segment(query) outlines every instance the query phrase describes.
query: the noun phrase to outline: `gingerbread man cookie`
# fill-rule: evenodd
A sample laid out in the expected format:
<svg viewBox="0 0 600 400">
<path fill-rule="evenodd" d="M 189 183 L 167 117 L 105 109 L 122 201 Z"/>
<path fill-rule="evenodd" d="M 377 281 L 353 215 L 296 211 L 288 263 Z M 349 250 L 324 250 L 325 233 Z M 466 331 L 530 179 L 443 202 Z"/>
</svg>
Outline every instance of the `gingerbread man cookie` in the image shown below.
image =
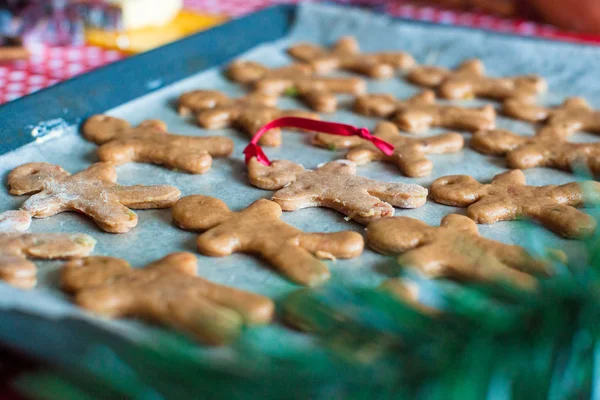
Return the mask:
<svg viewBox="0 0 600 400">
<path fill-rule="evenodd" d="M 24 211 L 9 211 L 0 214 L 0 279 L 13 286 L 24 289 L 33 288 L 36 284 L 37 267 L 28 259 L 32 258 L 41 259 L 64 259 L 85 257 L 94 249 L 96 241 L 92 237 L 82 234 L 38 233 L 20 233 L 27 230 L 31 221 L 29 214 Z"/>
<path fill-rule="evenodd" d="M 63 267 L 61 279 L 63 289 L 67 292 L 75 295 L 75 302 L 80 306 L 95 313 L 113 318 L 126 317 L 138 317 L 181 330 L 208 344 L 219 345 L 233 340 L 240 332 L 244 325 L 256 325 L 270 323 L 274 310 L 274 305 L 271 300 L 263 296 L 213 283 L 196 275 L 197 264 L 196 257 L 190 253 L 173 253 L 140 269 L 134 269 L 124 260 L 111 257 L 96 256 L 70 262 Z"/>
<path fill-rule="evenodd" d="M 81 129 L 86 139 L 100 145 L 97 153 L 100 160 L 120 164 L 132 162 L 152 163 L 195 174 L 202 174 L 210 169 L 213 157 L 228 157 L 233 150 L 233 140 L 223 137 L 195 137 L 171 134 L 167 132 L 166 124 L 157 120 L 146 120 L 137 127 L 131 127 L 127 121 L 105 115 L 95 115 L 88 119 Z"/>
<path fill-rule="evenodd" d="M 532 276 L 547 276 L 553 273 L 549 263 L 542 260 L 535 259 L 519 246 L 509 245 L 480 236 L 475 222 L 463 215 L 451 214 L 443 218 L 439 227 L 433 227 L 416 219 L 405 217 L 395 217 L 374 221 L 367 226 L 367 242 L 375 251 L 385 254 L 401 254 L 397 260 L 401 266 L 416 268 L 430 278 L 448 277 L 468 281 L 497 283 L 502 282 L 526 288 L 536 287 L 536 279 Z"/>
<path fill-rule="evenodd" d="M 313 142 L 319 146 L 333 149 L 348 148 L 352 149 L 346 155 L 347 159 L 352 161 L 358 165 L 363 165 L 375 161 L 386 161 L 394 164 L 400 169 L 402 173 L 410 177 L 422 177 L 430 174 L 433 168 L 433 163 L 426 158 L 426 154 L 438 154 L 455 153 L 462 149 L 464 142 L 463 137 L 457 133 L 449 133 L 418 139 L 401 135 L 397 127 L 392 122 L 379 122 L 375 130 L 374 135 L 390 143 L 395 147 L 393 155 L 388 156 L 381 151 L 372 143 L 357 136 L 338 136 L 320 133 L 315 136 Z"/>
<path fill-rule="evenodd" d="M 356 175 L 356 164 L 346 160 L 340 160 L 327 163 L 313 171 L 304 169 L 301 165 L 285 160 L 276 160 L 269 167 L 252 158 L 248 165 L 248 174 L 250 182 L 261 189 L 277 190 L 273 195 L 272 200 L 279 204 L 284 211 L 291 211 L 311 207 L 325 207 L 333 209 L 360 223 L 365 224 L 372 220 L 394 215 L 394 206 L 402 208 L 418 208 L 426 202 L 427 190 L 419 185 L 402 183 L 382 182 L 362 177 Z"/>
<path fill-rule="evenodd" d="M 379 79 L 390 78 L 394 75 L 396 71 L 408 70 L 415 65 L 415 61 L 412 56 L 404 52 L 383 52 L 367 54 L 361 54 L 358 43 L 355 38 L 347 36 L 337 41 L 329 50 L 316 45 L 308 43 L 301 43 L 293 46 L 288 49 L 288 53 L 296 59 L 307 63 L 318 73 L 326 73 L 341 69 L 357 73 Z"/>
<path fill-rule="evenodd" d="M 511 170 L 495 176 L 490 184 L 482 184 L 469 176 L 463 175 L 445 176 L 434 181 L 430 190 L 430 197 L 436 202 L 450 206 L 467 207 L 467 215 L 477 223 L 490 224 L 500 221 L 527 218 L 535 220 L 547 228 L 567 238 L 581 238 L 594 233 L 596 223 L 593 217 L 575 208 L 584 206 L 586 200 L 595 198 L 600 190 L 600 183 L 590 181 L 578 183 L 574 182 L 562 185 L 532 186 L 526 185 L 525 174 L 520 170 Z"/>
<path fill-rule="evenodd" d="M 531 122 L 545 122 L 547 126 L 562 130 L 568 135 L 581 131 L 587 131 L 593 133 L 600 133 L 600 111 L 592 109 L 585 99 L 578 97 L 571 97 L 564 101 L 561 105 L 554 107 L 543 107 L 521 101 L 517 99 L 508 100 L 504 103 L 503 112 L 507 115 L 519 119 Z"/>
<path fill-rule="evenodd" d="M 290 93 L 296 95 L 310 108 L 318 112 L 332 113 L 336 111 L 338 103 L 335 94 L 346 94 L 357 95 L 365 93 L 367 88 L 366 83 L 363 79 L 352 77 L 325 77 L 313 75 L 311 68 L 307 65 L 297 64 L 275 69 L 270 69 L 259 63 L 239 60 L 234 62 L 228 67 L 227 74 L 230 79 L 236 82 L 248 85 L 255 91 L 268 95 L 279 96 Z"/>
<path fill-rule="evenodd" d="M 263 199 L 254 202 L 247 208 L 239 212 L 232 212 L 221 200 L 201 195 L 183 197 L 173 208 L 173 220 L 181 229 L 205 232 L 197 238 L 198 250 L 204 255 L 218 257 L 230 255 L 237 252 L 256 254 L 260 256 L 291 280 L 300 284 L 312 286 L 317 285 L 329 279 L 330 274 L 325 264 L 317 259 L 355 258 L 362 253 L 364 245 L 362 236 L 355 232 L 346 231 L 331 233 L 306 233 L 295 228 L 280 220 L 282 209 L 277 203 Z"/>
<path fill-rule="evenodd" d="M 318 115 L 310 112 L 299 110 L 281 110 L 275 107 L 276 97 L 256 92 L 239 99 L 233 99 L 221 92 L 209 90 L 196 90 L 182 95 L 179 99 L 178 112 L 182 115 L 187 115 L 193 112 L 200 126 L 207 129 L 218 129 L 228 127 L 235 127 L 241 129 L 251 136 L 264 125 L 277 118 L 288 116 L 294 116 L 313 119 L 319 119 Z M 261 138 L 260 144 L 266 146 L 281 146 L 281 130 L 273 129 Z"/>
<path fill-rule="evenodd" d="M 521 136 L 506 130 L 485 130 L 476 132 L 473 136 L 470 143 L 472 148 L 484 154 L 502 155 L 506 157 L 507 166 L 511 168 L 522 169 L 537 167 L 545 167 L 571 171 L 575 168 L 582 167 L 586 168 L 594 175 L 600 174 L 600 143 L 572 143 L 568 142 L 566 133 L 562 130 L 550 126 L 540 130 L 535 136 Z"/>
<path fill-rule="evenodd" d="M 479 108 L 467 108 L 450 105 L 436 104 L 435 94 L 428 90 L 405 100 L 399 100 L 389 94 L 369 94 L 358 97 L 353 104 L 354 111 L 362 115 L 387 118 L 392 120 L 401 130 L 413 133 L 420 133 L 434 127 L 471 131 L 476 131 L 482 129 L 494 129 L 496 114 L 494 109 L 490 104 Z"/>
<path fill-rule="evenodd" d="M 177 188 L 165 185 L 157 186 L 122 186 L 116 183 L 117 175 L 115 168 L 110 163 L 97 163 L 78 173 L 71 175 L 59 166 L 46 163 L 28 163 L 14 169 L 8 176 L 9 193 L 16 195 L 35 194 L 25 201 L 21 208 L 36 218 L 45 218 L 64 211 L 77 211 L 85 214 L 94 220 L 99 227 L 108 232 L 115 233 L 127 232 L 137 225 L 138 216 L 129 209 L 168 208 L 180 198 L 180 192 Z"/>
<path fill-rule="evenodd" d="M 437 88 L 442 97 L 448 99 L 469 99 L 477 97 L 498 100 L 504 100 L 510 98 L 518 98 L 522 100 L 531 100 L 547 89 L 547 82 L 542 78 L 535 75 L 495 78 L 485 76 L 485 68 L 481 60 L 473 59 L 464 62 L 454 71 L 442 67 L 432 66 L 418 66 L 411 70 L 407 77 L 410 82 L 429 88 Z"/>
</svg>

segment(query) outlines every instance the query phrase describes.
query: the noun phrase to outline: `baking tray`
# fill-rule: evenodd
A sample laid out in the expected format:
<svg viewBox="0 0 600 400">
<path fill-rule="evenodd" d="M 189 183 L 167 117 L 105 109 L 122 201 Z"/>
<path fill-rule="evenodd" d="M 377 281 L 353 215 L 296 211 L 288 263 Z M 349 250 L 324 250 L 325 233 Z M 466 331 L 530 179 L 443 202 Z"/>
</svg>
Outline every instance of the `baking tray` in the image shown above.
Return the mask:
<svg viewBox="0 0 600 400">
<path fill-rule="evenodd" d="M 226 135 L 235 141 L 235 152 L 231 159 L 215 160 L 211 171 L 202 176 L 183 174 L 144 164 L 129 164 L 118 167 L 119 181 L 124 184 L 170 184 L 182 189 L 184 195 L 199 193 L 222 198 L 232 210 L 242 209 L 256 199 L 269 197 L 270 193 L 249 186 L 241 152 L 249 137 L 233 130 L 204 131 L 176 114 L 173 101 L 184 91 L 199 88 L 222 90 L 232 95 L 243 95 L 243 89 L 223 78 L 217 67 L 240 55 L 276 66 L 288 62 L 284 50 L 289 44 L 302 40 L 326 44 L 344 34 L 356 35 L 366 51 L 401 49 L 411 52 L 419 62 L 453 66 L 468 57 L 481 57 L 494 75 L 538 72 L 548 78 L 552 91 L 542 100 L 553 103 L 570 94 L 584 95 L 596 106 L 600 105 L 600 83 L 596 82 L 600 49 L 501 34 L 397 20 L 361 10 L 320 5 L 274 7 L 228 23 L 155 50 L 107 66 L 0 107 L 0 172 L 3 176 L 15 166 L 32 161 L 48 161 L 62 165 L 68 171 L 75 172 L 95 161 L 95 146 L 79 137 L 78 126 L 89 115 L 104 112 L 138 123 L 147 117 L 166 120 L 171 132 L 193 135 Z M 104 343 L 118 350 L 137 340 L 151 341 L 166 331 L 132 320 L 109 321 L 91 316 L 72 306 L 68 298 L 57 289 L 59 262 L 39 262 L 40 285 L 36 290 L 25 292 L 0 284 L 0 341 L 29 354 L 62 365 L 78 365 L 93 343 Z M 170 252 L 183 250 L 195 252 L 195 234 L 176 229 L 171 222 L 170 210 L 139 211 L 139 225 L 126 235 L 113 235 L 101 232 L 86 218 L 69 212 L 33 223 L 32 231 L 86 232 L 99 240 L 95 253 L 125 258 L 135 266 L 141 266 Z M 218 282 L 268 295 L 276 300 L 298 288 L 252 257 L 239 255 L 223 258 L 210 258 L 199 255 L 199 275 Z M 428 187 L 435 178 L 449 174 L 466 173 L 484 181 L 505 170 L 502 159 L 481 155 L 467 148 L 462 153 L 431 157 L 436 165 L 431 176 L 417 179 L 404 178 L 391 166 L 375 163 L 360 168 L 358 174 L 376 179 L 418 183 Z M 390 259 L 367 250 L 360 258 L 329 263 L 334 283 L 374 287 L 388 276 Z M 535 242 L 565 250 L 572 259 L 581 255 L 580 243 L 561 239 L 543 229 L 529 228 L 517 221 L 479 227 L 483 235 L 510 243 Z M 319 163 L 343 157 L 343 152 L 332 152 L 307 145 L 307 135 L 285 132 L 281 149 L 265 149 L 271 159 L 291 159 L 313 169 Z M 309 209 L 283 214 L 284 221 L 306 231 L 364 230 L 361 225 L 345 221 L 342 215 L 326 209 Z M 426 206 L 415 210 L 397 210 L 396 214 L 417 218 L 436 225 L 445 214 L 465 211 L 428 202 Z M 390 92 L 404 98 L 420 90 L 399 79 L 369 82 L 369 92 Z M 572 174 L 548 169 L 534 169 L 526 172 L 529 184 L 564 183 L 575 179 Z M 373 128 L 377 121 L 348 112 L 347 101 L 343 101 L 339 112 L 324 118 Z M 0 194 L 0 209 L 17 208 L 25 198 L 9 196 L 4 189 Z M 532 133 L 531 125 L 499 118 L 500 126 L 524 133 Z M 274 336 L 296 335 L 276 323 L 258 330 Z M 301 107 L 293 99 L 282 99 L 280 106 Z M 575 140 L 594 140 L 593 135 L 579 134 Z M 465 103 L 474 107 L 482 102 L 475 100 Z M 197 351 L 204 352 L 203 346 L 194 346 Z"/>
</svg>

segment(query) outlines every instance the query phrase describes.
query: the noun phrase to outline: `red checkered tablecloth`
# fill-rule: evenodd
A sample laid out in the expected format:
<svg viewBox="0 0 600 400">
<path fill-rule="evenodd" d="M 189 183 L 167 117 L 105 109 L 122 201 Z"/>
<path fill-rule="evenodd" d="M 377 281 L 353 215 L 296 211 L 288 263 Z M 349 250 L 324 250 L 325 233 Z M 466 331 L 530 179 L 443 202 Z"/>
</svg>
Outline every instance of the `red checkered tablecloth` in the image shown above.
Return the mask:
<svg viewBox="0 0 600 400">
<path fill-rule="evenodd" d="M 0 104 L 23 96 L 95 68 L 119 60 L 127 55 L 120 52 L 91 46 L 50 47 L 41 46 L 32 49 L 32 57 L 27 60 L 0 64 Z M 375 1 L 361 0 L 345 0 L 344 3 L 357 3 L 374 6 L 392 15 L 411 19 L 458 25 L 505 32 L 528 36 L 539 36 L 551 39 L 600 44 L 600 37 L 587 36 L 562 32 L 551 26 L 530 21 L 506 19 L 475 13 L 446 11 L 430 7 L 407 5 L 401 0 L 379 0 Z M 236 17 L 276 4 L 297 3 L 301 0 L 185 0 L 186 8 L 206 14 L 221 14 Z"/>
</svg>

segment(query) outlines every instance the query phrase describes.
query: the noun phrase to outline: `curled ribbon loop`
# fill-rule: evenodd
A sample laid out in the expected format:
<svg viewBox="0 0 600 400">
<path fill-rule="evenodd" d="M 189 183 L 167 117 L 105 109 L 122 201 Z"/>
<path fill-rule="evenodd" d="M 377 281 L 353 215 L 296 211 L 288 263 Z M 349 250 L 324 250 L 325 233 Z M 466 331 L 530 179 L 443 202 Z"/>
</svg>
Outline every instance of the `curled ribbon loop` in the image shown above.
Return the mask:
<svg viewBox="0 0 600 400">
<path fill-rule="evenodd" d="M 298 117 L 283 117 L 269 122 L 258 130 L 253 137 L 250 143 L 244 150 L 246 165 L 252 157 L 256 157 L 259 162 L 270 167 L 271 163 L 258 144 L 259 139 L 268 131 L 275 128 L 290 127 L 304 129 L 329 134 L 344 136 L 350 136 L 355 135 L 361 138 L 369 141 L 387 156 L 393 155 L 394 149 L 393 145 L 371 134 L 367 128 L 358 128 L 354 126 L 340 123 L 321 121 Z"/>
</svg>

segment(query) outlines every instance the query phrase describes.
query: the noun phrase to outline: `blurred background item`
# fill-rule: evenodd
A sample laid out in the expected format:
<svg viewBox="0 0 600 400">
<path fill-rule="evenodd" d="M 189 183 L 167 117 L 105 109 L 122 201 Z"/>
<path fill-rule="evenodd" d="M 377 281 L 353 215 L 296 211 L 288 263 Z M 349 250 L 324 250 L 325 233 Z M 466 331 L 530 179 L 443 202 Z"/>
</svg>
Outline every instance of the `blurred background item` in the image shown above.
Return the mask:
<svg viewBox="0 0 600 400">
<path fill-rule="evenodd" d="M 224 16 L 203 14 L 183 9 L 184 0 L 13 0 L 7 0 L 0 3 L 0 35 L 12 37 L 20 37 L 27 46 L 41 44 L 53 46 L 81 45 L 85 42 L 92 45 L 134 53 L 145 51 L 173 41 L 223 22 L 226 18 Z"/>
<path fill-rule="evenodd" d="M 17 37 L 7 36 L 0 36 L 0 62 L 7 61 L 11 61 L 25 59 L 29 57 L 30 53 L 24 46 L 21 39 Z"/>
<path fill-rule="evenodd" d="M 449 9 L 465 11 L 479 11 L 504 17 L 508 17 L 516 15 L 519 10 L 520 12 L 520 5 L 524 2 L 520 0 L 410 0 L 405 3 L 412 3 L 418 5 L 430 5 Z"/>
<path fill-rule="evenodd" d="M 593 34 L 600 34 L 600 0 L 529 0 L 544 19 L 548 22 L 564 29 Z"/>
</svg>

